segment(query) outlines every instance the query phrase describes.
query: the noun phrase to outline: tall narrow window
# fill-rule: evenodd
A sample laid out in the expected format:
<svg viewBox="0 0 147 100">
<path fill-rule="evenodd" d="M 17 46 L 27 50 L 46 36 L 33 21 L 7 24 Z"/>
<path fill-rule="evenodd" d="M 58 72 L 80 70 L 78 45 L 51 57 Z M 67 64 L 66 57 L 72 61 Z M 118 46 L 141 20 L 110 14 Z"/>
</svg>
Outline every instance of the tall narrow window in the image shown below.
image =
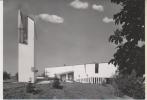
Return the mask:
<svg viewBox="0 0 147 100">
<path fill-rule="evenodd" d="M 98 73 L 99 69 L 99 64 L 97 62 L 95 65 L 95 73 Z"/>
<path fill-rule="evenodd" d="M 27 31 L 28 29 L 27 30 L 28 20 L 27 16 L 23 15 L 21 11 L 20 13 L 20 23 L 21 23 L 19 27 L 19 43 L 26 44 L 28 44 L 28 33 Z"/>
</svg>

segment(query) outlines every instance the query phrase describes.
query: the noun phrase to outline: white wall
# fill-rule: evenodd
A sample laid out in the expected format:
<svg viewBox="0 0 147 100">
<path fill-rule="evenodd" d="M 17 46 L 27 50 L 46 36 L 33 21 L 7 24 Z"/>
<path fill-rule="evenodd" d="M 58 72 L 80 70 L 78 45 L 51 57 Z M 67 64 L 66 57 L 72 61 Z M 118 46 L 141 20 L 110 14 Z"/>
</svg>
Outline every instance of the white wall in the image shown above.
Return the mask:
<svg viewBox="0 0 147 100">
<path fill-rule="evenodd" d="M 117 67 L 116 67 L 112 64 L 104 63 L 100 63 L 99 66 L 99 76 L 102 77 L 108 78 L 113 76 L 115 73 L 117 69 Z"/>
<path fill-rule="evenodd" d="M 34 82 L 34 74 L 31 69 L 33 66 L 34 68 L 34 21 L 28 17 L 28 43 L 27 45 L 19 43 L 18 48 L 18 53 L 19 51 L 18 58 L 18 77 L 19 77 L 18 81 L 21 82 L 27 82 L 29 81 Z"/>
<path fill-rule="evenodd" d="M 57 74 L 58 74 L 66 72 L 73 71 L 73 67 L 71 66 L 65 66 L 67 67 L 64 66 L 62 67 L 57 67 L 45 68 L 45 74 L 50 77 L 54 77 L 56 73 Z"/>
<path fill-rule="evenodd" d="M 79 78 L 81 78 L 85 76 L 85 67 L 84 66 L 86 65 L 75 65 L 74 67 L 73 65 L 74 74 L 74 78 L 75 80 Z"/>
<path fill-rule="evenodd" d="M 98 73 L 95 73 L 95 64 L 88 64 L 69 66 L 57 67 L 45 68 L 46 75 L 50 77 L 54 77 L 54 73 L 55 74 L 66 72 L 73 71 L 74 73 L 74 80 L 81 79 L 81 78 L 96 77 L 106 78 L 110 78 L 116 73 L 114 72 L 118 69 L 112 64 L 104 63 L 100 63 L 99 65 L 99 69 Z"/>
</svg>

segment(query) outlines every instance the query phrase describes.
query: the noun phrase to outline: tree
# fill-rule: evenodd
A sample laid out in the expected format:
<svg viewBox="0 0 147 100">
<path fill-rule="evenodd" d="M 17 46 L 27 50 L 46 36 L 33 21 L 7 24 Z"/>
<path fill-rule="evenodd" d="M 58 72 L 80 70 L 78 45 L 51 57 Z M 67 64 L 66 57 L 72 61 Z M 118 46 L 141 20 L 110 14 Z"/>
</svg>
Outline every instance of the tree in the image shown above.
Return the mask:
<svg viewBox="0 0 147 100">
<path fill-rule="evenodd" d="M 135 70 L 137 74 L 137 76 L 143 76 L 145 73 L 145 43 L 144 45 L 145 37 L 145 0 L 111 0 L 111 2 L 121 5 L 122 7 L 121 11 L 113 16 L 114 21 L 115 19 L 115 24 L 117 25 L 121 25 L 121 28 L 116 29 L 114 32 L 114 34 L 109 37 L 109 42 L 115 43 L 117 46 L 117 50 L 113 57 L 110 61 L 109 63 L 112 63 L 119 66 L 118 71 L 119 69 L 119 73 L 124 74 L 131 74 L 132 70 Z M 141 43 L 141 45 L 138 44 Z"/>
<path fill-rule="evenodd" d="M 145 91 L 144 78 L 142 77 L 136 77 L 136 72 L 133 70 L 130 75 L 125 75 L 121 76 L 121 75 L 116 76 L 115 80 L 113 82 L 114 87 L 117 87 L 119 91 L 119 94 L 125 94 L 129 96 L 134 98 L 135 99 L 144 99 L 145 97 Z M 115 83 L 117 84 L 114 84 Z"/>
<path fill-rule="evenodd" d="M 16 79 L 17 81 L 18 79 L 18 71 L 15 75 Z"/>
<path fill-rule="evenodd" d="M 5 71 L 3 73 L 3 80 L 11 79 L 10 78 L 10 74 Z"/>
</svg>

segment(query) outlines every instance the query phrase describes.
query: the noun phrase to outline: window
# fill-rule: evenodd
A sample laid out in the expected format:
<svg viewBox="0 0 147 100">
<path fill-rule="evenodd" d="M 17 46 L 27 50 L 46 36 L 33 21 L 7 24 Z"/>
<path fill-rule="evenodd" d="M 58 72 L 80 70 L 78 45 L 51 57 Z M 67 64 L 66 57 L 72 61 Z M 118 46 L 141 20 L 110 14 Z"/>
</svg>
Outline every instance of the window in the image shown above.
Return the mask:
<svg viewBox="0 0 147 100">
<path fill-rule="evenodd" d="M 95 65 L 95 73 L 98 73 L 99 69 L 99 64 L 97 62 Z"/>
<path fill-rule="evenodd" d="M 24 31 L 24 28 L 19 28 L 19 43 L 26 44 L 28 44 L 28 36 L 27 32 Z"/>
<path fill-rule="evenodd" d="M 21 23 L 19 27 L 19 43 L 26 44 L 28 44 L 28 31 L 27 33 L 28 29 L 27 28 L 28 20 L 27 16 L 23 15 L 20 11 L 20 23 Z"/>
</svg>

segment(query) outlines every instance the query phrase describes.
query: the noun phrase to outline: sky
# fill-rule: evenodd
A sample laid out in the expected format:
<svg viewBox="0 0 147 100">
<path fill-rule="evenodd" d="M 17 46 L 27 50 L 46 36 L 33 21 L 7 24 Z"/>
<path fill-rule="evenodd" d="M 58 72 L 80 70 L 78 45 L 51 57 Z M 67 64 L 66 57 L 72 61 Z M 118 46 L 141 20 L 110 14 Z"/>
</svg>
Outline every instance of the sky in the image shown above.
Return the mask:
<svg viewBox="0 0 147 100">
<path fill-rule="evenodd" d="M 4 53 L 4 70 L 14 75 L 18 70 L 18 48 L 17 39 L 18 35 L 17 30 L 17 26 L 18 8 L 25 14 L 30 16 L 34 16 L 36 23 L 37 40 L 35 40 L 35 54 L 36 66 L 39 70 L 39 74 L 43 72 L 45 67 L 61 66 L 66 65 L 71 65 L 91 63 L 98 62 L 98 63 L 107 62 L 112 58 L 115 51 L 115 45 L 108 41 L 109 37 L 113 32 L 116 28 L 113 19 L 113 15 L 120 11 L 120 6 L 112 3 L 108 0 L 4 0 L 4 9 L 3 13 L 4 17 L 3 16 L 4 24 L 4 45 L 3 49 Z"/>
</svg>

